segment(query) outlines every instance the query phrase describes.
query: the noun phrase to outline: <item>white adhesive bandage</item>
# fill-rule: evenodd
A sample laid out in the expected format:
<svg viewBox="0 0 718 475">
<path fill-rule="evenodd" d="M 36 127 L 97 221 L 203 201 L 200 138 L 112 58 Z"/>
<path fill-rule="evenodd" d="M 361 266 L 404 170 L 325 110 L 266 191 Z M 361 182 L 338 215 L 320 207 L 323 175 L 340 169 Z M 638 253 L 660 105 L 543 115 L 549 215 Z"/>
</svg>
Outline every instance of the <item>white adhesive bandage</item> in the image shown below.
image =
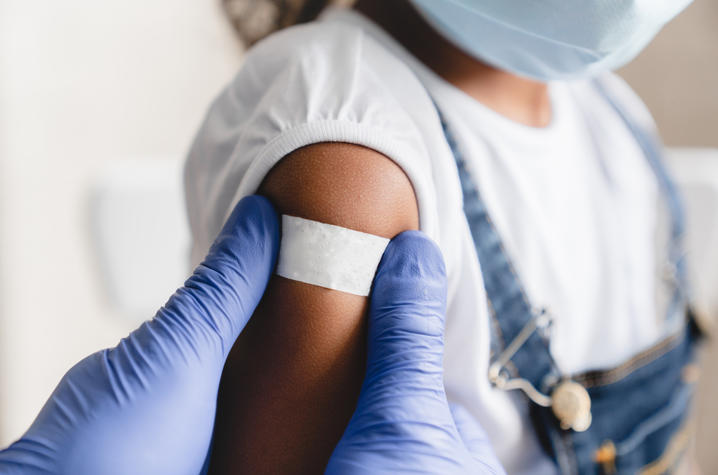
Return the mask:
<svg viewBox="0 0 718 475">
<path fill-rule="evenodd" d="M 389 240 L 385 238 L 329 224 L 292 216 L 282 215 L 282 235 L 276 273 L 285 278 L 361 296 L 368 296 L 378 265 Z"/>
</svg>

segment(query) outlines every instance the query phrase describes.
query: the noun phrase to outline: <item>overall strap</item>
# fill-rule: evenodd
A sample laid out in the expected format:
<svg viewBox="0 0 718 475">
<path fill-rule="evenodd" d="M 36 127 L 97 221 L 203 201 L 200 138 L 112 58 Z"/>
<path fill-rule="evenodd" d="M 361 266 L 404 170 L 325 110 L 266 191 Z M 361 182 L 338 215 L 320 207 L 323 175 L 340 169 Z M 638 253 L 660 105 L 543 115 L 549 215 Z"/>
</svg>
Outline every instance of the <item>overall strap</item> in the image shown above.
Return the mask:
<svg viewBox="0 0 718 475">
<path fill-rule="evenodd" d="M 509 258 L 477 187 L 468 170 L 457 142 L 438 106 L 437 110 L 447 142 L 452 150 L 456 163 L 463 194 L 463 208 L 477 252 L 491 313 L 491 342 L 492 356 L 488 379 L 496 386 L 506 390 L 522 389 L 530 399 L 541 406 L 549 406 L 553 403 L 550 394 L 563 378 L 550 352 L 548 333 L 552 318 L 543 309 L 535 309 L 530 304 L 523 286 Z M 619 103 L 610 96 L 602 83 L 596 79 L 595 86 L 621 118 L 640 146 L 656 177 L 666 201 L 671 217 L 671 237 L 669 247 L 669 267 L 675 291 L 669 311 L 670 316 L 685 302 L 687 293 L 685 263 L 683 250 L 684 216 L 679 194 L 663 163 L 660 143 L 646 131 L 638 127 Z"/>
<path fill-rule="evenodd" d="M 640 146 L 651 168 L 655 175 L 670 214 L 671 222 L 670 238 L 668 248 L 668 261 L 665 267 L 666 275 L 675 290 L 668 312 L 668 316 L 674 315 L 676 310 L 687 303 L 689 296 L 689 288 L 687 280 L 685 259 L 684 244 L 685 216 L 680 194 L 668 171 L 664 162 L 663 147 L 657 137 L 636 124 L 624 106 L 610 94 L 609 89 L 601 79 L 595 79 L 593 83 L 596 89 L 622 120 Z"/>
<path fill-rule="evenodd" d="M 493 383 L 505 389 L 522 389 L 536 402 L 545 406 L 550 404 L 550 398 L 544 394 L 559 377 L 559 372 L 550 352 L 547 332 L 550 325 L 550 317 L 544 312 L 532 308 L 518 276 L 504 248 L 498 233 L 488 213 L 486 205 L 472 179 L 457 143 L 443 116 L 437 107 L 445 136 L 455 158 L 463 194 L 463 208 L 477 252 L 491 313 L 492 325 L 492 363 L 489 376 Z"/>
</svg>

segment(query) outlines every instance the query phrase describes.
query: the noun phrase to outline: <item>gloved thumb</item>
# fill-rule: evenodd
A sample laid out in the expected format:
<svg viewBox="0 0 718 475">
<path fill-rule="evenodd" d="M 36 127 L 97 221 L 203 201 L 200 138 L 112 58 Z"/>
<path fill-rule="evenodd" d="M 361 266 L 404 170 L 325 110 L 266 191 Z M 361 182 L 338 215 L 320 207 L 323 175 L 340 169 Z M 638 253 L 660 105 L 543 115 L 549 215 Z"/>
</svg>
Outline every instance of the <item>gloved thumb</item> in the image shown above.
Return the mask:
<svg viewBox="0 0 718 475">
<path fill-rule="evenodd" d="M 420 232 L 408 231 L 394 238 L 386 248 L 374 280 L 369 307 L 367 370 L 355 412 L 327 467 L 327 473 L 406 473 L 406 457 L 418 457 L 430 465 L 420 468 L 433 473 L 447 473 L 456 466 L 453 456 L 462 449 L 461 440 L 453 421 L 444 390 L 442 369 L 444 322 L 446 299 L 446 278 L 443 260 L 438 247 Z M 461 457 L 468 457 L 463 450 Z"/>
<path fill-rule="evenodd" d="M 397 383 L 398 387 L 418 385 L 438 389 L 443 388 L 442 375 L 443 342 L 446 299 L 446 278 L 443 258 L 437 246 L 420 232 L 410 231 L 401 234 L 391 241 L 384 253 L 375 278 L 370 302 L 367 380 L 382 380 L 382 384 L 390 382 Z"/>
<path fill-rule="evenodd" d="M 253 313 L 263 294 L 276 263 L 279 243 L 279 225 L 276 213 L 267 199 L 256 195 L 246 197 L 238 203 L 216 239 L 204 261 L 195 269 L 193 274 L 157 314 L 151 324 L 171 333 L 171 339 L 181 345 L 186 342 L 194 353 L 198 353 L 198 347 L 207 344 L 219 348 L 224 358 Z"/>
<path fill-rule="evenodd" d="M 451 420 L 444 394 L 442 365 L 444 324 L 446 300 L 446 279 L 443 258 L 437 246 L 419 231 L 408 231 L 391 240 L 385 251 L 374 279 L 369 308 L 367 370 L 357 409 L 348 430 L 362 430 L 363 426 L 381 424 L 380 419 L 390 419 L 394 421 L 421 419 L 441 425 Z"/>
</svg>

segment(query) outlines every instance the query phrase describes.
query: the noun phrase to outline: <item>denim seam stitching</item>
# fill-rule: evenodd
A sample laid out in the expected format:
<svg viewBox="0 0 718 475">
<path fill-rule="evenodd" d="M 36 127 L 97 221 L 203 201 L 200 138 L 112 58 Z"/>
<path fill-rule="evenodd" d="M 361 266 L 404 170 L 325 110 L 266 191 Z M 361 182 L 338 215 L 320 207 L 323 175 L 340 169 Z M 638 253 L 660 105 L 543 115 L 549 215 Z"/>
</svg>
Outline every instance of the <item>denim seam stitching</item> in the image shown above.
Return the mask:
<svg viewBox="0 0 718 475">
<path fill-rule="evenodd" d="M 580 383 L 587 388 L 592 387 L 603 386 L 614 383 L 624 378 L 634 371 L 649 364 L 675 348 L 682 342 L 686 331 L 681 331 L 666 339 L 662 340 L 659 344 L 636 355 L 628 361 L 615 368 L 602 372 L 591 374 L 589 373 L 572 377 L 573 380 Z"/>
</svg>

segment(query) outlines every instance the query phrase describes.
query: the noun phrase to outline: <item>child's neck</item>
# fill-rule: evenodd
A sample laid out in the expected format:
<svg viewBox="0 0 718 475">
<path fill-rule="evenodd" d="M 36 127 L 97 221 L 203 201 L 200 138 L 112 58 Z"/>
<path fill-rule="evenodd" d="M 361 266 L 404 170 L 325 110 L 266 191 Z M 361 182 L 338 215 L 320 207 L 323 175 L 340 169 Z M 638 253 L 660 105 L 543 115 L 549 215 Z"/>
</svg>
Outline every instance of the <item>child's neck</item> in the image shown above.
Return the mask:
<svg viewBox="0 0 718 475">
<path fill-rule="evenodd" d="M 434 31 L 406 0 L 359 0 L 355 8 L 378 24 L 428 67 L 447 81 L 488 107 L 506 117 L 519 123 L 534 127 L 546 127 L 551 121 L 552 113 L 547 84 L 517 76 L 495 68 L 468 55 Z"/>
</svg>

